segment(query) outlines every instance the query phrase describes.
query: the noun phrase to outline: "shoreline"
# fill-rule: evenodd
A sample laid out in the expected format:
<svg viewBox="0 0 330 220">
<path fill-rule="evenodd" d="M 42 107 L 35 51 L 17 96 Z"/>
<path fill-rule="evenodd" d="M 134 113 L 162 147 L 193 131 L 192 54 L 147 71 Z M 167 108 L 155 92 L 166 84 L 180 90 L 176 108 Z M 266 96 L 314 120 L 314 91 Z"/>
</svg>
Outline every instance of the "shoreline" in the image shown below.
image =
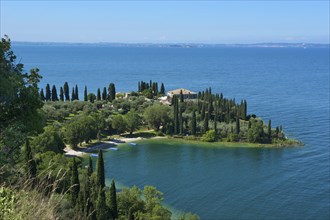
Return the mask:
<svg viewBox="0 0 330 220">
<path fill-rule="evenodd" d="M 108 149 L 112 147 L 117 147 L 121 145 L 122 144 L 140 141 L 143 140 L 159 139 L 168 138 L 166 137 L 160 136 L 156 136 L 154 137 L 146 138 L 140 137 L 126 138 L 128 137 L 117 138 L 106 141 L 101 141 L 94 144 L 87 145 L 87 147 L 78 147 L 77 149 L 73 149 L 68 146 L 65 147 L 64 151 L 64 155 L 68 157 L 82 157 L 94 152 L 100 149 Z"/>
<path fill-rule="evenodd" d="M 117 147 L 122 144 L 141 141 L 151 141 L 159 139 L 166 139 L 170 141 L 185 143 L 197 144 L 211 146 L 227 147 L 248 148 L 277 148 L 296 147 L 303 146 L 303 143 L 293 139 L 288 139 L 288 143 L 282 142 L 284 143 L 260 143 L 238 142 L 217 141 L 215 142 L 204 142 L 199 140 L 187 139 L 183 137 L 178 138 L 167 136 L 157 136 L 153 137 L 146 138 L 140 137 L 131 137 L 133 138 L 125 137 L 116 138 L 106 141 L 101 141 L 94 144 L 87 145 L 85 148 L 79 147 L 76 149 L 72 149 L 68 146 L 64 149 L 65 153 L 65 156 L 72 157 L 82 157 L 94 152 L 100 149 L 108 149 L 112 147 Z"/>
</svg>

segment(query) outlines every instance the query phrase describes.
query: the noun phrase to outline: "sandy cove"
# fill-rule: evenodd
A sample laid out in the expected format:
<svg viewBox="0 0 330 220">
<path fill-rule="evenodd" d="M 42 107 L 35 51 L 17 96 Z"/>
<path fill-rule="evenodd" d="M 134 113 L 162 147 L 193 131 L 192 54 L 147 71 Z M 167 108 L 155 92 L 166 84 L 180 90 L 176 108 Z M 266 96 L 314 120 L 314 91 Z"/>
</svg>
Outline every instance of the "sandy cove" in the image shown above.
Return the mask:
<svg viewBox="0 0 330 220">
<path fill-rule="evenodd" d="M 134 138 L 127 138 L 113 139 L 109 141 L 104 141 L 98 144 L 94 145 L 84 148 L 72 149 L 68 146 L 64 149 L 65 153 L 65 156 L 71 157 L 75 156 L 76 157 L 81 157 L 89 153 L 94 152 L 100 149 L 108 149 L 111 147 L 115 147 L 121 144 L 132 142 L 141 141 L 139 140 L 156 139 L 165 138 L 167 137 L 155 136 L 157 137 L 147 138 L 138 137 Z"/>
</svg>

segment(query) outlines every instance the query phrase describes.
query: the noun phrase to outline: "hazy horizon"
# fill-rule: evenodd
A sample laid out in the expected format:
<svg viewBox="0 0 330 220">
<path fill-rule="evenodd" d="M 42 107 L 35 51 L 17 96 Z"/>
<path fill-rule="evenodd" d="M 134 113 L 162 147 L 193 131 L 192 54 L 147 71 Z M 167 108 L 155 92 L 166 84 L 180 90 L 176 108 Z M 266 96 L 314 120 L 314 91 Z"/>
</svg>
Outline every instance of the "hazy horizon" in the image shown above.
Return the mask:
<svg viewBox="0 0 330 220">
<path fill-rule="evenodd" d="M 14 41 L 37 42 L 72 43 L 141 43 L 162 44 L 185 43 L 208 44 L 249 44 L 269 42 L 276 43 L 312 43 L 329 44 L 329 1 L 290 1 L 270 2 L 254 1 L 208 1 L 204 2 L 190 1 L 182 1 L 178 2 L 166 1 L 157 2 L 143 1 L 122 2 L 112 1 L 71 1 L 67 2 L 61 1 L 1 1 L 1 35 L 7 34 Z"/>
</svg>

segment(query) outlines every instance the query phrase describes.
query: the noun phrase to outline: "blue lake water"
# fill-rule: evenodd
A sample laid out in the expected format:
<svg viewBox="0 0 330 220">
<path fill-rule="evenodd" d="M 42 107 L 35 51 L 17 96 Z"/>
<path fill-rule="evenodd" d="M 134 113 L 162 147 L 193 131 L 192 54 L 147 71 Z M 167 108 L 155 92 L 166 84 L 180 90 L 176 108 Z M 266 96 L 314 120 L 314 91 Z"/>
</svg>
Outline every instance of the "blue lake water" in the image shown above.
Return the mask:
<svg viewBox="0 0 330 220">
<path fill-rule="evenodd" d="M 266 120 L 272 119 L 272 126 L 282 125 L 288 136 L 301 140 L 305 143 L 305 147 L 280 149 L 256 149 L 190 146 L 190 144 L 181 144 L 150 142 L 144 142 L 135 148 L 127 146 L 119 150 L 106 153 L 107 179 L 114 178 L 123 185 L 132 186 L 154 185 L 165 194 L 165 203 L 178 210 L 195 212 L 205 219 L 329 219 L 330 198 L 329 123 L 329 49 L 251 48 L 123 48 L 92 45 L 68 46 L 50 46 L 14 45 L 13 49 L 27 69 L 38 66 L 43 77 L 41 87 L 48 83 L 60 86 L 67 80 L 70 86 L 78 84 L 82 98 L 83 86 L 87 85 L 90 92 L 96 92 L 97 88 L 107 86 L 111 82 L 115 82 L 117 91 L 135 91 L 139 80 L 164 82 L 166 89 L 185 88 L 195 91 L 199 91 L 211 86 L 213 92 L 221 92 L 227 97 L 247 100 L 249 113 L 254 113 Z"/>
</svg>

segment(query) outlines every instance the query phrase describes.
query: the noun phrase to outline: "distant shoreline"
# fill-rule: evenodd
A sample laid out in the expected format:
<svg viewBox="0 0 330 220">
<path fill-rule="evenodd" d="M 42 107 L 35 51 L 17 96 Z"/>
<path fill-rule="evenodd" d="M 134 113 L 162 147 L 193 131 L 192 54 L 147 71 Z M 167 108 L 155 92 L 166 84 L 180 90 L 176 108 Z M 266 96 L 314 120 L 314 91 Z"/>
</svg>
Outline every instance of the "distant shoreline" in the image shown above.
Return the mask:
<svg viewBox="0 0 330 220">
<path fill-rule="evenodd" d="M 113 47 L 134 48 L 138 47 L 147 48 L 300 48 L 304 49 L 309 48 L 329 48 L 330 44 L 324 43 L 303 43 L 305 42 L 294 43 L 245 43 L 247 44 L 241 43 L 224 44 L 218 43 L 123 43 L 117 42 L 119 43 L 113 42 L 90 42 L 92 43 L 84 42 L 31 42 L 17 41 L 13 41 L 11 45 L 16 46 L 22 45 L 29 46 L 100 46 L 100 47 L 104 46 Z"/>
</svg>

